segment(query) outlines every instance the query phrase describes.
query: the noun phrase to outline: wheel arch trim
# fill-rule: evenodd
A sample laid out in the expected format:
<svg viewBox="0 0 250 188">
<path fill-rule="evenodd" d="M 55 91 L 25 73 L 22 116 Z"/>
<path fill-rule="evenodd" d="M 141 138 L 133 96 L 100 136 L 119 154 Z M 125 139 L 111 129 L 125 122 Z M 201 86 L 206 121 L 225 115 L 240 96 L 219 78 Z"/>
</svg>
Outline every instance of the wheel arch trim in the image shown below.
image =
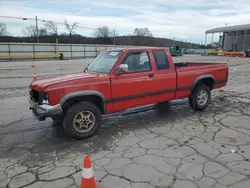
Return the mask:
<svg viewBox="0 0 250 188">
<path fill-rule="evenodd" d="M 62 105 L 62 108 L 65 103 L 66 102 L 70 99 L 77 97 L 92 96 L 97 96 L 101 98 L 103 103 L 103 109 L 105 114 L 106 110 L 106 102 L 105 98 L 103 94 L 97 91 L 92 90 L 89 90 L 85 91 L 80 91 L 72 93 L 70 93 L 66 95 L 63 97 L 62 98 L 59 103 L 60 103 L 61 107 Z"/>
<path fill-rule="evenodd" d="M 200 75 L 202 76 L 198 76 L 195 80 L 192 86 L 191 91 L 192 93 L 193 91 L 193 90 L 196 86 L 198 82 L 204 79 L 208 79 L 207 78 L 214 80 L 213 81 L 212 89 L 213 87 L 214 89 L 215 79 L 213 75 Z"/>
</svg>

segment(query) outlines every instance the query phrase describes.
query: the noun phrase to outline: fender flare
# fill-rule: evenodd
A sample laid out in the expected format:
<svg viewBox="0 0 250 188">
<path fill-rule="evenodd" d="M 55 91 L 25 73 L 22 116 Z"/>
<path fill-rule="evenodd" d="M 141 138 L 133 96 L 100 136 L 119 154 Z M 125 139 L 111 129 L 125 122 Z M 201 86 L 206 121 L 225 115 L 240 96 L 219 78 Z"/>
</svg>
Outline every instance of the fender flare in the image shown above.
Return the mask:
<svg viewBox="0 0 250 188">
<path fill-rule="evenodd" d="M 213 80 L 213 84 L 212 88 L 214 88 L 215 80 L 214 76 L 212 75 L 200 75 L 202 76 L 198 76 L 195 80 L 192 86 L 191 91 L 191 93 L 199 81 L 204 80 L 202 79 L 207 79 L 208 78 Z"/>
<path fill-rule="evenodd" d="M 70 99 L 77 97 L 90 96 L 90 95 L 95 96 L 97 96 L 101 98 L 103 103 L 104 114 L 106 111 L 106 102 L 105 98 L 102 93 L 101 93 L 97 91 L 91 90 L 88 90 L 84 91 L 80 91 L 72 93 L 70 93 L 66 95 L 61 99 L 59 103 L 61 106 L 62 108 L 66 101 L 68 101 Z"/>
</svg>

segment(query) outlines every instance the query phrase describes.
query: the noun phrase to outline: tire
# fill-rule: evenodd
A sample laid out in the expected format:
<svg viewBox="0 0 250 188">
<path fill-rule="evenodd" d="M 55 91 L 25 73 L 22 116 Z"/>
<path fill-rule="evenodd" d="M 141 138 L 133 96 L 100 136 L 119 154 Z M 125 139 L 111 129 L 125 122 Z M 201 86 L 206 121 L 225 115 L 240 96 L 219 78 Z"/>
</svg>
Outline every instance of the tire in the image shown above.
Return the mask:
<svg viewBox="0 0 250 188">
<path fill-rule="evenodd" d="M 89 102 L 81 102 L 70 107 L 65 114 L 65 116 L 63 120 L 63 125 L 65 132 L 70 138 L 79 140 L 80 139 L 84 139 L 93 136 L 99 129 L 101 125 L 102 121 L 102 117 L 100 109 L 95 105 Z M 89 127 L 89 128 L 84 127 L 86 126 Z M 91 122 L 93 123 L 88 123 Z"/>
<path fill-rule="evenodd" d="M 211 100 L 211 92 L 210 88 L 205 85 L 200 85 L 196 87 L 193 92 L 189 97 L 190 106 L 196 111 L 201 111 L 205 109 L 209 104 Z"/>
</svg>

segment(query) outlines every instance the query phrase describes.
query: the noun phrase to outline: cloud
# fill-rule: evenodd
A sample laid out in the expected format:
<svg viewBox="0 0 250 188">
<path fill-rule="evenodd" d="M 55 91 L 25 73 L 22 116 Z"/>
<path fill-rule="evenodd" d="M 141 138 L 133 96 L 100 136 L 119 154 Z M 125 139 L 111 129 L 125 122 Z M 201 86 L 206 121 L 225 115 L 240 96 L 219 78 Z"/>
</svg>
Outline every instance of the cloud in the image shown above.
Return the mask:
<svg viewBox="0 0 250 188">
<path fill-rule="evenodd" d="M 230 0 L 226 1 L 214 0 L 195 0 L 191 1 L 183 0 L 177 0 L 173 1 L 167 0 L 127 0 L 120 3 L 116 0 L 94 0 L 96 1 L 88 0 L 47 0 L 46 3 L 39 1 L 26 0 L 18 1 L 2 0 L 0 3 L 0 16 L 11 16 L 32 17 L 37 16 L 41 19 L 50 20 L 57 22 L 63 22 L 65 19 L 72 23 L 76 21 L 82 26 L 94 27 L 103 26 L 108 26 L 112 29 L 116 29 L 119 34 L 131 34 L 134 28 L 139 27 L 148 27 L 152 32 L 154 36 L 160 37 L 181 39 L 199 43 L 204 40 L 204 35 L 205 31 L 212 28 L 225 26 L 226 22 L 229 25 L 247 24 L 250 16 L 250 12 L 248 8 L 250 4 L 248 0 Z M 21 35 L 21 28 L 34 23 L 21 20 L 0 19 L 6 23 L 11 33 L 15 35 Z M 94 29 L 84 29 L 79 27 L 76 32 L 83 35 L 92 35 Z M 60 32 L 65 32 L 63 25 L 60 25 Z M 40 22 L 39 25 L 44 26 Z"/>
<path fill-rule="evenodd" d="M 86 8 L 85 8 L 79 11 L 76 15 L 76 16 L 80 15 L 84 12 L 90 10 L 90 7 Z"/>
</svg>

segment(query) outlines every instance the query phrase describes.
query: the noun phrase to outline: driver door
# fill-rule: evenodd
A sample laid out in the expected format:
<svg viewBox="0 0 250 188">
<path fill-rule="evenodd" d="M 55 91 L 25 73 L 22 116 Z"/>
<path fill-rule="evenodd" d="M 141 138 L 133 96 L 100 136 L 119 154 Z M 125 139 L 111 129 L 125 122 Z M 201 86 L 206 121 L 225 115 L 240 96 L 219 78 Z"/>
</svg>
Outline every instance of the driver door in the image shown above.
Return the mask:
<svg viewBox="0 0 250 188">
<path fill-rule="evenodd" d="M 124 73 L 120 74 L 115 74 L 111 76 L 112 99 L 113 105 L 113 111 L 121 111 L 126 109 L 143 105 L 153 103 L 155 99 L 153 92 L 155 92 L 153 81 L 154 74 L 152 69 L 151 62 L 149 56 L 149 51 L 134 51 L 132 52 L 128 52 L 124 58 L 121 64 L 125 64 L 128 70 Z"/>
</svg>

